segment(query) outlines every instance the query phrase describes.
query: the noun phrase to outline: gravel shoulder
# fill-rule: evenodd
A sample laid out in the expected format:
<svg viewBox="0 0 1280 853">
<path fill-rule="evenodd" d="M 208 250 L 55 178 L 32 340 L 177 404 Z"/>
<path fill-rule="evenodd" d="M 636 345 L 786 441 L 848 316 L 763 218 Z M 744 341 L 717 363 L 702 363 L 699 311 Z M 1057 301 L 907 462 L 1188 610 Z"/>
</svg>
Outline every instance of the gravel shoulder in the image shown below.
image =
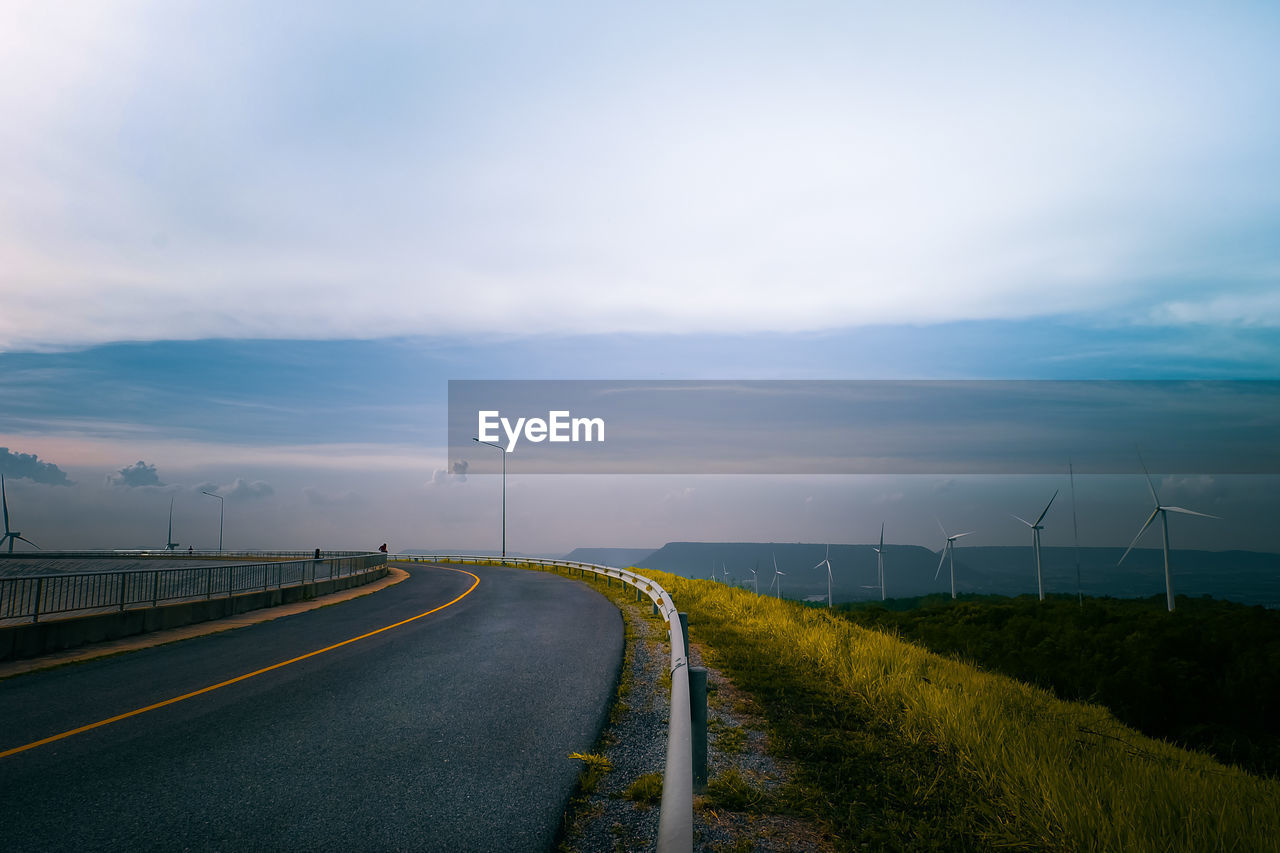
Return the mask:
<svg viewBox="0 0 1280 853">
<path fill-rule="evenodd" d="M 652 614 L 649 602 L 635 603 L 632 590 L 597 586 L 620 608 L 626 628 L 625 657 L 616 702 L 590 765 L 607 761 L 608 773 L 593 772 L 584 760 L 584 783 L 572 802 L 558 845 L 566 853 L 606 853 L 656 850 L 660 790 L 645 783 L 660 779 L 665 765 L 669 709 L 669 654 L 665 624 Z M 694 850 L 708 853 L 798 851 L 827 851 L 835 849 L 818 828 L 804 818 L 774 811 L 772 796 L 787 786 L 792 776 L 787 763 L 770 754 L 767 725 L 752 699 L 713 667 L 708 667 L 708 794 L 694 798 Z M 704 666 L 702 645 L 693 642 L 690 655 L 693 666 Z"/>
</svg>

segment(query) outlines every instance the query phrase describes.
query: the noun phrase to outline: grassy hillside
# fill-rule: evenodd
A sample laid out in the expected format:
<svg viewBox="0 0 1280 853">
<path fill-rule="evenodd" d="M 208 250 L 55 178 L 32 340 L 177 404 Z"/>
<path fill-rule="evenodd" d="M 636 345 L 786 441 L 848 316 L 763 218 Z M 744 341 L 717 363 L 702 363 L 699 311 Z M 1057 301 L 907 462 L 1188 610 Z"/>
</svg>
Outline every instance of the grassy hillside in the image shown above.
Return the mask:
<svg viewBox="0 0 1280 853">
<path fill-rule="evenodd" d="M 1280 785 L 1147 737 L 1123 725 L 1102 707 L 1061 701 L 1043 689 L 946 658 L 822 610 L 756 596 L 746 591 L 658 572 L 646 572 L 665 586 L 689 615 L 692 639 L 706 644 L 703 654 L 755 697 L 770 718 L 775 746 L 797 761 L 798 790 L 788 801 L 817 815 L 849 849 L 987 850 L 997 848 L 1088 851 L 1280 850 Z"/>
<path fill-rule="evenodd" d="M 1082 608 L 1074 598 L 971 597 L 955 602 L 939 597 L 890 603 L 891 609 L 877 605 L 838 605 L 839 612 L 863 626 L 887 630 L 926 647 L 1050 689 L 1061 698 L 1091 701 L 1105 705 L 1123 722 L 1151 735 L 1210 752 L 1220 759 L 1259 773 L 1280 776 L 1280 612 L 1223 601 L 1179 597 L 1176 612 L 1167 613 L 1164 595 L 1141 600 L 1086 599 Z"/>
</svg>

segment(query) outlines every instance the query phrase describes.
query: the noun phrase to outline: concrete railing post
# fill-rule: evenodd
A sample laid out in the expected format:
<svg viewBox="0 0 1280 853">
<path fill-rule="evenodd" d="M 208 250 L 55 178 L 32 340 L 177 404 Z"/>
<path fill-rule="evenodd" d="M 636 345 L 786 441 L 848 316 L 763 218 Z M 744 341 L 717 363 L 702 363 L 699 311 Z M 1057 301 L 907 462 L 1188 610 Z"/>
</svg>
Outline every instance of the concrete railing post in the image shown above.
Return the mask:
<svg viewBox="0 0 1280 853">
<path fill-rule="evenodd" d="M 678 614 L 681 633 L 683 640 L 683 647 L 685 651 L 686 657 L 690 655 L 690 650 L 688 628 L 688 614 L 685 612 L 679 612 Z"/>
<path fill-rule="evenodd" d="M 693 784 L 694 793 L 705 793 L 708 779 L 707 709 L 707 668 L 690 666 L 688 670 L 690 686 L 690 702 Z"/>
</svg>

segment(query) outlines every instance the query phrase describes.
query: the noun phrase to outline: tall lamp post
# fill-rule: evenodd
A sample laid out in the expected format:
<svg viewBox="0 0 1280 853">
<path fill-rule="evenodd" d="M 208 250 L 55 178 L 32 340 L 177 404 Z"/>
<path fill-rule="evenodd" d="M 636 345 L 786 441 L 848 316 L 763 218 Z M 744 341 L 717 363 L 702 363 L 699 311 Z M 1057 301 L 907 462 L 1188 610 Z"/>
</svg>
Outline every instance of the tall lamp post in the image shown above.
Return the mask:
<svg viewBox="0 0 1280 853">
<path fill-rule="evenodd" d="M 220 554 L 223 549 L 223 525 L 225 502 L 222 496 L 205 491 L 202 491 L 202 494 L 218 499 L 220 502 L 220 517 L 219 540 L 219 546 L 218 550 Z"/>
<path fill-rule="evenodd" d="M 473 437 L 473 441 L 496 449 L 502 454 L 502 557 L 505 561 L 505 507 L 506 473 L 505 458 L 507 454 L 505 449 L 498 444 L 482 441 L 477 437 Z"/>
</svg>

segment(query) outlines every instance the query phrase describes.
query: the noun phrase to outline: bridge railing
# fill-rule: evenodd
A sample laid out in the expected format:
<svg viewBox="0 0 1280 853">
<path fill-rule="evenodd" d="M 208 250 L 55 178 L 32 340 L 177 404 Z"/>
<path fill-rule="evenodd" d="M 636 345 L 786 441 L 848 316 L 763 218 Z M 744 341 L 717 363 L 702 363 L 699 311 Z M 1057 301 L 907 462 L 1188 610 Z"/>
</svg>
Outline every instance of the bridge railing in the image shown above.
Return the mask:
<svg viewBox="0 0 1280 853">
<path fill-rule="evenodd" d="M 46 574 L 0 578 L 0 621 L 36 621 L 51 615 L 106 609 L 123 610 L 186 600 L 228 597 L 244 593 L 287 587 L 361 573 L 386 563 L 387 555 L 380 552 L 324 552 L 318 561 L 310 551 L 307 558 L 211 566 Z M 119 552 L 83 552 L 101 554 Z"/>
<path fill-rule="evenodd" d="M 566 570 L 571 577 L 574 571 L 618 580 L 635 588 L 648 597 L 668 627 L 670 642 L 671 700 L 666 763 L 660 807 L 658 853 L 689 853 L 693 845 L 692 818 L 693 772 L 692 725 L 690 713 L 690 691 L 688 675 L 688 655 L 676 607 L 670 595 L 653 580 L 627 570 L 574 561 L 527 558 L 520 559 L 470 555 L 396 555 L 393 559 L 414 561 L 509 565 L 515 566 L 532 565 Z"/>
<path fill-rule="evenodd" d="M 0 552 L 0 570 L 4 570 L 4 560 L 22 561 L 65 560 L 156 559 L 184 560 L 189 559 L 255 560 L 296 560 L 314 558 L 314 551 L 265 551 L 261 550 L 243 551 L 207 549 L 157 549 L 129 549 L 62 551 L 22 551 L 11 553 Z M 355 557 L 372 552 L 360 551 L 321 551 L 322 558 Z"/>
</svg>

